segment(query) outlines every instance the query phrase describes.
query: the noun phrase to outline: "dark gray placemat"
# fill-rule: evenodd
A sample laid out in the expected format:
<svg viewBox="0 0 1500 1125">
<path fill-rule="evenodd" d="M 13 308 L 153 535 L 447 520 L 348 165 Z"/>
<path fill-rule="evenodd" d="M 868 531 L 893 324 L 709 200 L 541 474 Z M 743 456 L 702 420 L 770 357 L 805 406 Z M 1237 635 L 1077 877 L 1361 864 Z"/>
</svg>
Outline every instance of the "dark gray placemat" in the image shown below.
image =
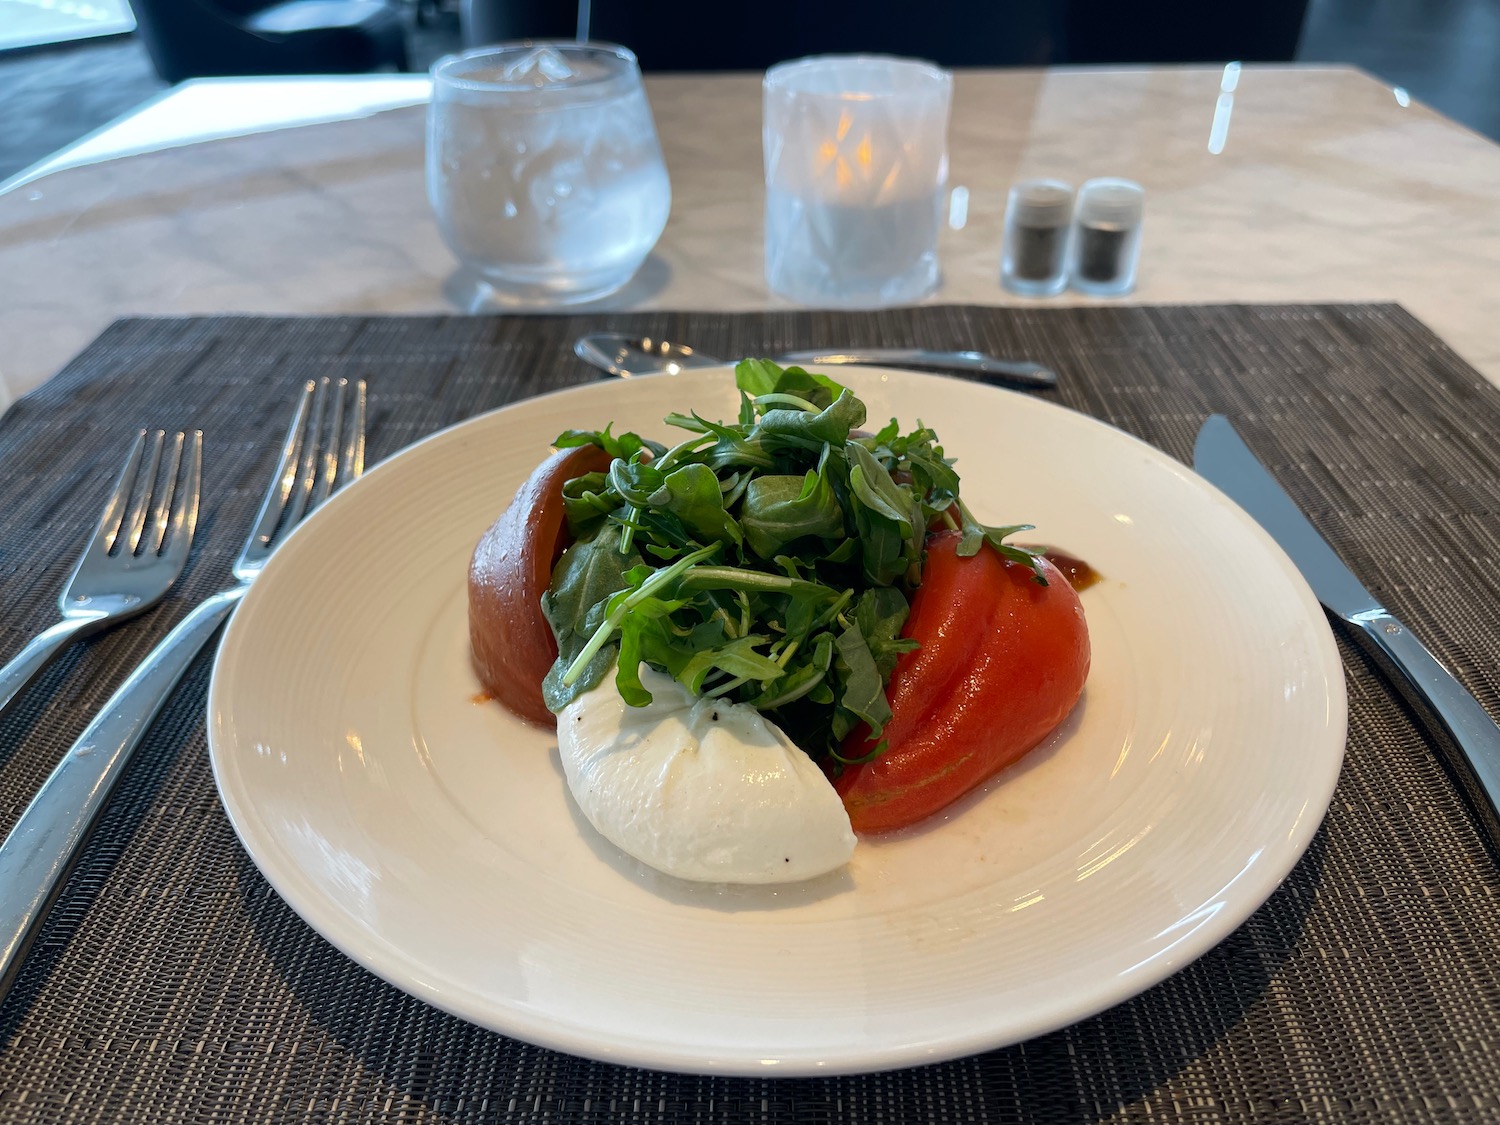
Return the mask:
<svg viewBox="0 0 1500 1125">
<path fill-rule="evenodd" d="M 1500 921 L 1497 868 L 1421 730 L 1357 652 L 1345 645 L 1352 719 L 1346 767 L 1323 829 L 1282 889 L 1226 942 L 1158 987 L 1089 1021 L 1024 1044 L 947 1064 L 859 1077 L 797 1080 L 697 1078 L 619 1068 L 556 1054 L 474 1028 L 385 985 L 332 949 L 276 898 L 237 843 L 214 794 L 203 732 L 209 657 L 200 659 L 142 747 L 0 1014 L 0 1121 L 307 1121 L 732 1123 L 1500 1121 Z M 650 314 L 545 318 L 219 318 L 121 321 L 0 421 L 0 659 L 44 625 L 134 426 L 199 427 L 206 431 L 205 508 L 189 570 L 166 602 L 140 620 L 72 648 L 0 723 L 0 829 L 8 829 L 47 771 L 119 679 L 196 599 L 223 586 L 272 464 L 291 388 L 312 374 L 364 376 L 371 380 L 370 455 L 378 459 L 445 424 L 536 392 L 593 379 L 568 347 L 580 330 L 611 327 L 688 340 L 727 356 L 827 344 L 966 346 L 1041 360 L 1065 376 L 1053 400 L 1098 416 L 1186 460 L 1204 415 L 1225 411 L 1368 584 L 1450 664 L 1492 714 L 1500 714 L 1500 394 L 1400 308 L 1274 306 L 1006 310 L 938 307 L 870 313 Z"/>
</svg>

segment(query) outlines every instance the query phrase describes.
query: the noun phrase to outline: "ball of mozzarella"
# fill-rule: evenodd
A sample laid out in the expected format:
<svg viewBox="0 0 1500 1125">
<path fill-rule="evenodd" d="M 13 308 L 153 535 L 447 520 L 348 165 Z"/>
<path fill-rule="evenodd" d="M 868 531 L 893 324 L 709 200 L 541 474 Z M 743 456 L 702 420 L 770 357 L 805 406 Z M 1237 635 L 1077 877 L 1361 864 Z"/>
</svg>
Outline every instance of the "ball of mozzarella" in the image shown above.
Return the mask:
<svg viewBox="0 0 1500 1125">
<path fill-rule="evenodd" d="M 597 688 L 580 696 L 558 716 L 559 749 L 569 788 L 584 815 L 602 835 L 631 856 L 666 874 L 693 881 L 756 884 L 799 881 L 836 869 L 851 859 L 856 840 L 840 798 L 820 769 L 775 726 L 751 706 L 694 697 L 673 678 L 642 665 L 641 677 L 654 702 L 643 708 L 631 707 L 618 695 L 612 671 Z"/>
</svg>

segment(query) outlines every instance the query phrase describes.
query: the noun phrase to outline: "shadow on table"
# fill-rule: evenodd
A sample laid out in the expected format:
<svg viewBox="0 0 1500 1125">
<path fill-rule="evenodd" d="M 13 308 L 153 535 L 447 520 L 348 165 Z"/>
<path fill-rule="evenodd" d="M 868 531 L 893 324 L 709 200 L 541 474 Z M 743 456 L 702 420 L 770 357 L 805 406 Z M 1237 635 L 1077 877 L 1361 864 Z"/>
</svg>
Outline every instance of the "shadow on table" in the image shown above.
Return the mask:
<svg viewBox="0 0 1500 1125">
<path fill-rule="evenodd" d="M 469 1025 L 381 981 L 307 932 L 305 940 L 287 940 L 304 927 L 241 852 L 240 887 L 245 909 L 266 952 L 313 1022 L 353 1055 L 388 1097 L 437 1112 L 478 1099 L 519 1099 L 559 1113 L 577 1113 L 590 1103 L 595 1109 L 578 1120 L 609 1120 L 603 1108 L 620 1098 L 627 1106 L 640 1097 L 718 1107 L 727 1121 L 738 1104 L 748 1120 L 800 1122 L 818 1107 L 861 1105 L 873 1095 L 869 1078 L 721 1078 L 660 1074 L 560 1055 Z M 1231 1036 L 1254 1033 L 1247 1026 L 1279 970 L 1299 942 L 1320 885 L 1328 845 L 1321 829 L 1292 875 L 1262 908 L 1220 945 L 1149 991 L 1079 1024 L 1033 1040 L 972 1057 L 881 1075 L 877 1092 L 892 1121 L 955 1120 L 983 1105 L 985 1120 L 1096 1122 L 1164 1087 Z"/>
<path fill-rule="evenodd" d="M 596 301 L 552 308 L 530 308 L 509 305 L 500 300 L 478 274 L 462 266 L 449 275 L 443 285 L 444 297 L 459 311 L 466 314 L 523 314 L 550 313 L 572 315 L 609 311 L 626 311 L 637 307 L 664 291 L 672 278 L 671 266 L 653 252 L 624 287 Z"/>
</svg>

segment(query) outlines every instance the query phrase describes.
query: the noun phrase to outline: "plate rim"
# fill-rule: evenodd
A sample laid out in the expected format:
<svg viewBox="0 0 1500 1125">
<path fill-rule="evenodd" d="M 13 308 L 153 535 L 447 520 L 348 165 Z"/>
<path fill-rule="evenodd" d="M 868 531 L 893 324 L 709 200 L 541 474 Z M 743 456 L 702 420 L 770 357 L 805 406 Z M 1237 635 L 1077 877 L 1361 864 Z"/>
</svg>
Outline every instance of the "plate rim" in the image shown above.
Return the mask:
<svg viewBox="0 0 1500 1125">
<path fill-rule="evenodd" d="M 267 870 L 247 834 L 246 815 L 226 786 L 227 750 L 215 719 L 227 690 L 224 672 L 244 613 L 235 612 L 215 653 L 208 694 L 208 751 L 216 790 L 241 846 L 284 903 L 325 941 L 377 977 L 428 1004 L 475 1025 L 547 1048 L 613 1064 L 700 1074 L 791 1077 L 862 1073 L 934 1063 L 1025 1041 L 1091 1017 L 1143 993 L 1197 960 L 1239 928 L 1283 883 L 1302 858 L 1326 816 L 1341 771 L 1347 743 L 1348 700 L 1345 670 L 1331 627 L 1305 578 L 1275 540 L 1228 495 L 1173 456 L 1128 432 L 1085 413 L 1034 396 L 965 381 L 969 391 L 1062 412 L 1086 428 L 1096 428 L 1141 450 L 1148 458 L 1229 512 L 1259 543 L 1297 593 L 1319 652 L 1318 666 L 1329 673 L 1329 747 L 1323 770 L 1309 780 L 1311 815 L 1301 817 L 1276 851 L 1278 862 L 1266 861 L 1244 895 L 1242 908 L 1221 912 L 1199 926 L 1169 955 L 1157 956 L 1139 973 L 1113 975 L 1093 991 L 1017 1022 L 1022 1033 L 998 1035 L 992 1027 L 964 1029 L 939 1041 L 861 1049 L 858 1056 L 750 1058 L 750 1052 L 713 1054 L 597 1038 L 512 1004 L 498 1023 L 496 1005 L 464 1005 L 462 996 L 414 977 L 390 944 L 361 942 L 361 934 L 335 924 L 346 912 L 326 902 L 307 902 L 280 872 Z M 575 397 L 585 401 L 609 383 L 588 383 L 530 396 L 449 424 L 393 452 L 328 501 L 288 537 L 289 542 L 345 506 L 398 471 L 408 454 L 487 426 L 545 400 Z M 958 380 L 927 373 L 851 367 L 829 371 L 836 379 L 842 370 L 948 384 Z M 703 382 L 733 369 L 696 368 L 662 378 Z M 244 604 L 257 605 L 256 593 L 266 587 L 257 581 L 245 595 Z"/>
</svg>

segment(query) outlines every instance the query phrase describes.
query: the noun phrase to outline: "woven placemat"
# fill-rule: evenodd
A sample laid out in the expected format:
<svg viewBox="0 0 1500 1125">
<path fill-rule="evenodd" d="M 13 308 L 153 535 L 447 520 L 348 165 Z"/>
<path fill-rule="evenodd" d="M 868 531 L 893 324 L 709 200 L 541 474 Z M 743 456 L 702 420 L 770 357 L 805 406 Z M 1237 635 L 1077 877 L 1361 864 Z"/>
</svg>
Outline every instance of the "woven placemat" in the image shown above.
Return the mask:
<svg viewBox="0 0 1500 1125">
<path fill-rule="evenodd" d="M 545 1051 L 465 1024 L 377 980 L 315 935 L 270 889 L 238 844 L 219 806 L 207 762 L 204 722 L 209 656 L 200 659 L 150 732 L 0 1012 L 0 1122 L 141 1122 L 294 1121 L 742 1123 L 1413 1122 L 1500 1121 L 1500 880 L 1494 860 L 1424 733 L 1360 654 L 1341 640 L 1349 676 L 1351 723 L 1347 763 L 1323 829 L 1284 886 L 1227 941 L 1156 988 L 1095 1018 L 1028 1043 L 945 1064 L 859 1077 L 794 1080 L 701 1078 L 620 1068 Z M 189 570 L 168 599 L 137 622 L 72 647 L 0 722 L 0 828 L 7 831 L 50 768 L 120 678 L 194 601 L 223 586 L 273 462 L 291 388 L 310 375 L 366 376 L 371 382 L 369 454 L 381 458 L 439 427 L 532 393 L 594 379 L 569 348 L 579 331 L 609 327 L 692 341 L 716 355 L 754 354 L 823 344 L 965 346 L 1045 361 L 1064 375 L 1053 400 L 1115 424 L 1185 460 L 1205 414 L 1225 411 L 1365 581 L 1453 667 L 1492 715 L 1500 715 L 1500 394 L 1409 315 L 1393 305 L 998 310 L 940 307 L 870 313 L 650 314 L 545 318 L 222 318 L 121 321 L 0 422 L 0 659 L 53 619 L 54 602 L 134 426 L 201 427 L 206 434 L 204 511 Z"/>
</svg>

